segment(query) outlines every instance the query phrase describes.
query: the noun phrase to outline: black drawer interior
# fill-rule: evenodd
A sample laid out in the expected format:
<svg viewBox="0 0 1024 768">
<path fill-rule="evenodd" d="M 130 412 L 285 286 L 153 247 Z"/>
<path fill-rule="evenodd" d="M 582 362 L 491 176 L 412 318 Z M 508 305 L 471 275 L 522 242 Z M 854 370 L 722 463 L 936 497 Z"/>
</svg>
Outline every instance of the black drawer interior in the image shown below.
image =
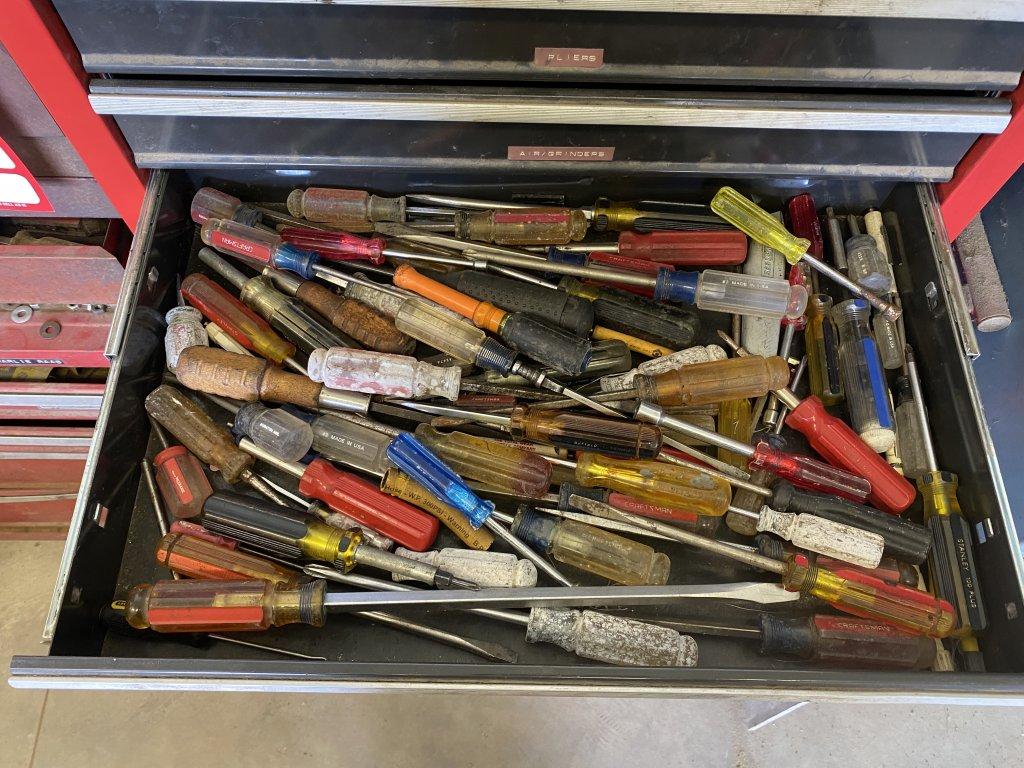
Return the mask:
<svg viewBox="0 0 1024 768">
<path fill-rule="evenodd" d="M 156 451 L 141 403 L 159 381 L 164 365 L 158 318 L 172 305 L 175 285 L 193 261 L 200 242 L 186 211 L 194 189 L 209 182 L 246 199 L 280 202 L 295 185 L 332 185 L 371 188 L 383 194 L 425 189 L 506 199 L 527 188 L 575 204 L 590 203 L 599 193 L 623 199 L 672 195 L 674 199 L 706 199 L 719 184 L 714 180 L 682 182 L 628 175 L 606 178 L 582 173 L 471 179 L 471 188 L 457 174 L 415 175 L 374 170 L 357 173 L 319 169 L 292 176 L 269 170 L 169 173 L 137 302 L 94 481 L 86 492 L 98 511 L 83 527 L 48 661 L 21 659 L 14 666 L 27 675 L 40 664 L 51 674 L 80 674 L 258 679 L 297 676 L 307 680 L 413 679 L 439 684 L 478 678 L 495 684 L 611 681 L 628 689 L 653 686 L 676 690 L 722 686 L 751 690 L 776 688 L 785 681 L 800 690 L 900 691 L 906 693 L 948 690 L 991 692 L 1015 687 L 1017 678 L 824 670 L 758 656 L 756 641 L 697 635 L 701 656 L 698 669 L 614 669 L 587 662 L 553 646 L 525 644 L 521 628 L 458 612 L 424 615 L 424 621 L 470 636 L 501 643 L 519 652 L 519 665 L 482 665 L 472 655 L 348 616 L 331 616 L 323 630 L 294 625 L 251 637 L 255 640 L 326 658 L 331 663 L 286 661 L 256 650 L 215 642 L 201 648 L 167 639 L 145 640 L 107 631 L 97 617 L 104 606 L 129 585 L 167 576 L 153 561 L 152 552 L 159 536 L 153 510 L 139 478 L 139 459 Z M 899 215 L 901 248 L 894 258 L 910 337 L 918 356 L 928 403 L 943 403 L 931 416 L 941 464 L 960 474 L 962 507 L 974 523 L 989 519 L 993 534 L 976 547 L 976 556 L 991 624 L 981 643 L 989 673 L 1024 672 L 1021 586 L 1010 539 L 1003 534 L 999 486 L 989 470 L 987 433 L 981 427 L 966 362 L 937 267 L 933 200 L 928 186 L 786 180 L 778 184 L 761 181 L 735 185 L 771 206 L 801 191 L 811 191 L 818 205 L 859 213 L 872 205 Z M 660 541 L 655 546 L 672 557 L 674 584 L 763 579 L 760 574 Z M 626 615 L 703 617 L 753 623 L 758 609 L 749 605 L 704 605 L 694 601 L 673 607 L 628 609 Z M 815 609 L 808 603 L 790 603 L 783 610 L 800 614 Z M 444 529 L 436 545 L 455 544 Z M 293 479 L 276 477 L 285 487 L 294 488 Z"/>
</svg>

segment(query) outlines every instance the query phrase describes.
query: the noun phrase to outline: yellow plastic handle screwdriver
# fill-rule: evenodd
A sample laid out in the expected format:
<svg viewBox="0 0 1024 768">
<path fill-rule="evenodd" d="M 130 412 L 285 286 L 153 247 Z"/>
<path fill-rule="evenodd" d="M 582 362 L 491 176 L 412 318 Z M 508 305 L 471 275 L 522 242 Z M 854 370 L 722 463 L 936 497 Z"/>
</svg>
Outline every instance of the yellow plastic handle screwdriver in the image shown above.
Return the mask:
<svg viewBox="0 0 1024 768">
<path fill-rule="evenodd" d="M 854 294 L 866 300 L 890 321 L 895 322 L 902 312 L 899 308 L 863 288 L 807 252 L 810 245 L 808 240 L 794 236 L 777 220 L 766 211 L 734 189 L 727 186 L 718 191 L 710 203 L 712 211 L 759 243 L 783 254 L 788 262 L 794 265 L 802 260 Z"/>
</svg>

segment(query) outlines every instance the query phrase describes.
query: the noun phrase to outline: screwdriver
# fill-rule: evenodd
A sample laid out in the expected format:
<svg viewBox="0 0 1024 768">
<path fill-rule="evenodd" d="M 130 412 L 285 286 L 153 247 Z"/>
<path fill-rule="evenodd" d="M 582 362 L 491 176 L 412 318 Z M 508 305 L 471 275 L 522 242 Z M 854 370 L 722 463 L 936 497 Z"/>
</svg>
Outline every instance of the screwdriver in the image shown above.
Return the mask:
<svg viewBox="0 0 1024 768">
<path fill-rule="evenodd" d="M 786 453 L 773 448 L 767 441 L 760 441 L 754 446 L 734 440 L 723 435 L 709 431 L 667 414 L 659 407 L 643 401 L 638 401 L 633 418 L 702 439 L 711 444 L 725 448 L 749 459 L 750 470 L 765 469 L 802 487 L 831 493 L 858 501 L 862 501 L 867 498 L 871 489 L 870 484 L 861 477 L 807 457 Z"/>
<path fill-rule="evenodd" d="M 770 505 L 781 512 L 806 513 L 881 535 L 885 543 L 885 553 L 906 562 L 917 565 L 924 562 L 931 544 L 930 534 L 924 526 L 845 499 L 798 489 L 789 483 L 780 480 L 772 490 Z"/>
<path fill-rule="evenodd" d="M 454 471 L 462 477 L 477 481 L 487 488 L 491 488 L 520 497 L 531 498 L 541 498 L 549 489 L 551 478 L 551 464 L 535 453 L 498 441 L 459 432 L 442 433 L 428 424 L 420 424 L 415 431 L 416 438 L 432 451 Z"/>
<path fill-rule="evenodd" d="M 538 442 L 569 450 L 591 451 L 629 458 L 652 458 L 661 450 L 661 434 L 658 428 L 627 420 L 609 419 L 590 415 L 565 412 L 536 411 L 520 406 L 515 407 L 508 416 L 408 401 L 396 403 L 403 407 L 429 414 L 469 419 L 478 423 L 495 425 L 508 431 L 514 439 Z"/>
<path fill-rule="evenodd" d="M 193 221 L 200 225 L 210 218 L 233 220 L 248 226 L 257 226 L 260 221 L 260 211 L 257 207 L 243 203 L 240 199 L 210 187 L 203 187 L 197 191 L 190 206 L 190 214 Z"/>
<path fill-rule="evenodd" d="M 555 560 L 622 585 L 661 585 L 667 583 L 671 566 L 668 556 L 646 545 L 623 537 L 611 532 L 573 520 L 560 520 L 540 513 L 527 505 L 520 505 L 511 526 L 511 533 L 543 553 L 551 555 Z"/>
<path fill-rule="evenodd" d="M 666 230 L 643 233 L 631 231 L 621 231 L 615 243 L 585 243 L 561 245 L 559 249 L 567 252 L 612 253 L 661 264 L 675 266 L 735 266 L 743 263 L 747 254 L 747 240 L 744 234 L 735 230 L 677 231 Z"/>
<path fill-rule="evenodd" d="M 907 371 L 920 423 L 927 469 L 918 481 L 924 504 L 924 520 L 932 536 L 932 546 L 927 563 L 930 590 L 939 598 L 950 601 L 956 608 L 961 649 L 968 654 L 977 654 L 978 648 L 974 635 L 987 627 L 987 618 L 981 594 L 973 553 L 973 543 L 969 526 L 961 511 L 957 496 L 958 479 L 955 474 L 939 469 L 930 431 L 914 353 L 908 344 L 905 349 Z"/>
<path fill-rule="evenodd" d="M 900 309 L 865 289 L 808 252 L 811 245 L 810 241 L 793 236 L 776 219 L 731 187 L 722 187 L 711 201 L 711 210 L 753 239 L 782 253 L 791 265 L 803 261 L 853 294 L 865 300 L 894 323 L 901 314 Z"/>
<path fill-rule="evenodd" d="M 156 472 L 155 481 L 165 505 L 174 521 L 196 518 L 201 512 L 203 502 L 213 491 L 209 481 L 198 459 L 183 445 L 171 446 L 162 427 L 155 420 L 150 419 L 151 425 L 162 447 L 161 451 L 155 455 L 152 462 Z"/>
<path fill-rule="evenodd" d="M 299 492 L 305 496 L 322 501 L 333 510 L 349 516 L 407 548 L 420 551 L 428 548 L 436 536 L 439 528 L 438 520 L 415 507 L 380 491 L 376 486 L 356 475 L 338 469 L 323 459 L 315 459 L 307 465 L 281 460 L 243 437 L 238 446 L 245 452 L 299 479 Z"/>
<path fill-rule="evenodd" d="M 189 389 L 247 402 L 265 401 L 290 403 L 312 410 L 325 409 L 367 413 L 370 403 L 369 398 L 358 393 L 331 389 L 304 376 L 285 372 L 273 366 L 266 360 L 212 348 L 192 347 L 182 352 L 176 373 L 179 381 Z"/>
<path fill-rule="evenodd" d="M 579 210 L 551 207 L 508 210 L 466 211 L 453 211 L 453 229 L 456 236 L 463 239 L 506 245 L 526 246 L 531 245 L 558 245 L 580 240 L 585 237 L 588 227 L 587 217 Z"/>
<path fill-rule="evenodd" d="M 920 580 L 920 574 L 915 566 L 885 554 L 876 568 L 861 570 L 890 584 L 901 584 L 907 586 L 917 586 Z M 770 534 L 759 533 L 754 537 L 757 549 L 760 553 L 778 560 L 783 560 L 790 555 L 797 554 L 795 547 Z M 821 555 L 813 555 L 809 558 L 816 565 L 832 570 L 851 567 L 850 565 Z"/>
<path fill-rule="evenodd" d="M 439 367 L 420 361 L 416 357 L 340 347 L 314 350 L 310 356 L 308 364 L 309 378 L 334 389 L 395 397 L 418 398 L 442 397 L 453 401 L 458 398 L 461 372 L 458 366 Z"/>
<path fill-rule="evenodd" d="M 832 298 L 824 294 L 815 294 L 810 297 L 808 304 L 808 324 L 805 331 L 805 345 L 807 353 L 809 378 L 811 393 L 819 398 L 825 406 L 835 405 L 843 400 L 844 392 L 839 360 L 839 336 L 831 315 L 833 304 Z"/>
<path fill-rule="evenodd" d="M 319 348 L 338 346 L 351 346 L 347 336 L 343 337 L 326 325 L 301 304 L 291 299 L 274 288 L 270 278 L 260 275 L 249 278 L 222 258 L 212 248 L 201 248 L 198 254 L 200 260 L 239 290 L 242 303 L 253 310 L 306 355 Z"/>
<path fill-rule="evenodd" d="M 487 302 L 480 302 L 424 275 L 411 266 L 402 263 L 395 271 L 394 285 L 412 291 L 468 318 L 478 327 L 496 334 L 516 350 L 567 375 L 577 375 L 584 369 L 590 353 L 589 341 L 524 313 L 508 313 Z"/>
<path fill-rule="evenodd" d="M 781 576 L 782 585 L 788 590 L 803 592 L 822 599 L 841 611 L 865 618 L 877 620 L 917 633 L 940 638 L 948 636 L 954 630 L 956 619 L 951 604 L 921 591 L 897 585 L 892 585 L 854 570 L 838 569 L 834 572 L 810 565 L 806 557 L 798 555 L 781 562 L 759 554 L 738 549 L 728 544 L 694 534 L 668 524 L 609 508 L 609 514 L 648 530 L 668 536 L 682 543 L 720 555 Z"/>
<path fill-rule="evenodd" d="M 936 654 L 935 642 L 927 637 L 907 632 L 880 622 L 848 616 L 818 615 L 803 617 L 780 617 L 765 613 L 759 615 L 757 627 L 743 627 L 683 619 L 652 619 L 653 623 L 682 632 L 739 638 L 760 639 L 760 655 L 777 657 L 793 657 L 831 667 L 918 670 L 932 667 Z"/>
<path fill-rule="evenodd" d="M 269 498 L 276 499 L 281 498 L 251 471 L 254 462 L 253 458 L 237 447 L 228 432 L 219 426 L 190 399 L 177 389 L 167 385 L 160 385 L 145 398 L 145 409 L 150 416 L 181 442 L 183 446 L 201 461 L 219 471 L 227 483 L 234 484 L 243 481 Z M 204 488 L 191 468 L 187 477 L 196 489 Z"/>
<path fill-rule="evenodd" d="M 697 647 L 692 638 L 652 624 L 593 611 L 544 608 L 530 608 L 529 613 L 489 608 L 468 608 L 466 612 L 523 627 L 526 631 L 526 641 L 530 643 L 552 643 L 580 657 L 610 664 L 640 666 L 695 666 L 697 661 Z M 304 570 L 308 575 L 377 592 L 411 592 L 419 589 L 405 584 L 396 584 L 354 573 L 344 574 L 322 566 L 310 565 Z"/>
<path fill-rule="evenodd" d="M 860 476 L 869 482 L 871 489 L 868 499 L 872 505 L 884 511 L 897 515 L 910 506 L 916 496 L 914 487 L 866 444 L 846 423 L 828 413 L 818 398 L 813 396 L 801 400 L 787 386 L 774 392 L 790 411 L 784 423 L 804 435 L 813 449 L 835 467 L 841 468 Z M 720 337 L 738 355 L 742 356 L 747 353 L 727 334 L 719 332 Z"/>
<path fill-rule="evenodd" d="M 399 354 L 411 354 L 416 342 L 395 328 L 394 324 L 365 304 L 354 299 L 342 297 L 316 281 L 302 279 L 292 273 L 265 267 L 262 272 L 284 293 L 295 297 L 324 317 L 337 329 L 365 346 L 378 351 Z"/>
<path fill-rule="evenodd" d="M 827 557 L 867 568 L 874 568 L 880 563 L 883 553 L 884 539 L 877 534 L 812 515 L 779 512 L 764 504 L 757 513 L 729 506 L 730 511 L 756 521 L 756 530 L 763 532 L 772 533 L 802 549 L 821 554 Z M 609 511 L 609 505 L 583 497 L 575 497 L 570 500 L 573 505 L 600 517 L 615 516 Z"/>
<path fill-rule="evenodd" d="M 235 341 L 244 347 L 279 365 L 286 363 L 295 370 L 304 371 L 303 367 L 294 360 L 295 345 L 279 337 L 264 320 L 242 304 L 225 290 L 204 275 L 194 273 L 185 277 L 180 288 L 182 296 Z"/>
<path fill-rule="evenodd" d="M 376 265 L 382 265 L 386 261 L 384 253 L 386 242 L 382 237 L 373 237 L 365 238 L 343 231 L 328 231 L 306 227 L 285 227 L 278 230 L 278 234 L 283 241 L 300 249 L 314 251 L 323 259 L 330 261 L 343 261 L 364 260 Z"/>
<path fill-rule="evenodd" d="M 381 221 L 403 222 L 406 218 L 406 197 L 388 198 L 370 194 L 362 190 L 310 187 L 304 190 L 298 189 L 292 191 L 287 198 L 287 207 L 290 215 L 311 221 L 323 223 L 353 232 L 372 231 L 374 222 Z"/>
<path fill-rule="evenodd" d="M 485 522 L 485 526 L 478 529 L 474 528 L 464 514 L 450 505 L 443 502 L 409 476 L 393 466 L 384 471 L 380 486 L 382 492 L 398 498 L 427 512 L 436 518 L 457 536 L 467 547 L 477 550 L 488 550 L 495 540 L 490 527 L 491 517 Z"/>
<path fill-rule="evenodd" d="M 397 573 L 437 587 L 476 588 L 474 584 L 454 577 L 450 574 L 427 564 L 411 560 L 364 544 L 359 530 L 340 530 L 293 509 L 238 494 L 219 492 L 212 495 L 204 505 L 202 523 L 210 531 L 234 538 L 247 545 L 287 559 L 305 558 L 330 563 L 347 571 L 357 564 Z"/>
<path fill-rule="evenodd" d="M 783 280 L 756 277 L 713 270 L 692 272 L 661 270 L 654 276 L 636 272 L 553 263 L 529 253 L 475 243 L 433 233 L 422 233 L 403 225 L 387 224 L 376 228 L 383 234 L 401 239 L 452 248 L 464 252 L 462 257 L 404 254 L 399 257 L 465 266 L 467 257 L 474 269 L 485 269 L 492 263 L 536 271 L 575 276 L 615 283 L 622 283 L 654 289 L 654 299 L 694 304 L 699 308 L 714 311 L 775 317 L 790 316 L 795 317 L 803 314 L 807 296 L 802 286 L 792 286 Z"/>
<path fill-rule="evenodd" d="M 653 505 L 625 494 L 600 488 L 588 488 L 572 483 L 561 483 L 558 494 L 546 495 L 542 500 L 556 503 L 559 511 L 570 511 L 579 509 L 572 503 L 571 498 L 575 496 L 596 500 L 625 511 L 651 518 L 669 521 L 686 529 L 708 536 L 713 535 L 719 526 L 720 518 L 714 516 L 702 515 L 683 509 Z"/>
<path fill-rule="evenodd" d="M 840 338 L 839 356 L 845 394 L 851 425 L 860 435 L 862 440 L 878 453 L 884 453 L 893 447 L 896 437 L 895 428 L 885 376 L 877 346 L 869 327 L 870 308 L 864 300 L 852 299 L 841 303 L 831 310 Z"/>
<path fill-rule="evenodd" d="M 165 357 L 167 368 L 173 372 L 176 366 L 181 351 L 192 346 L 209 346 L 209 338 L 206 330 L 203 325 L 201 312 L 193 307 L 187 306 L 177 306 L 166 312 L 165 319 L 167 325 L 164 340 Z"/>
<path fill-rule="evenodd" d="M 244 347 L 236 341 L 224 331 L 215 323 L 211 322 L 207 322 L 205 326 L 210 342 L 212 342 L 221 348 L 238 354 L 242 354 L 250 356 L 254 356 L 252 352 Z M 297 369 L 305 370 L 296 363 Z"/>
<path fill-rule="evenodd" d="M 396 327 L 410 336 L 458 360 L 472 363 L 486 370 L 521 376 L 533 385 L 568 397 L 599 412 L 616 417 L 618 413 L 571 389 L 550 378 L 539 368 L 518 359 L 513 351 L 470 323 L 450 316 L 445 309 L 420 299 L 409 299 L 401 304 L 395 317 Z"/>
</svg>

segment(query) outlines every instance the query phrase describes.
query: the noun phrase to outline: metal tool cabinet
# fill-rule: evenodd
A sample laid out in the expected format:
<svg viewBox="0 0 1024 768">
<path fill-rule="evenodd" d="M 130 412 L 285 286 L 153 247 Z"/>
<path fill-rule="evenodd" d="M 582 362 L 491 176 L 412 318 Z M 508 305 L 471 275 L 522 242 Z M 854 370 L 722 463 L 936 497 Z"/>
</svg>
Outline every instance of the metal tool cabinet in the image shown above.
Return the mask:
<svg viewBox="0 0 1024 768">
<path fill-rule="evenodd" d="M 93 106 L 116 119 L 142 166 L 159 169 L 151 178 L 108 351 L 114 360 L 48 625 L 50 656 L 14 658 L 14 686 L 286 690 L 469 690 L 618 695 L 746 695 L 813 698 L 1024 702 L 1024 566 L 970 363 L 977 350 L 930 182 L 944 180 L 977 135 L 999 132 L 1008 120 L 1007 103 L 984 92 L 1017 82 L 1024 54 L 1008 41 L 1024 32 L 1021 4 L 993 2 L 847 2 L 781 3 L 767 16 L 763 4 L 724 0 L 710 16 L 685 0 L 638 0 L 629 15 L 603 2 L 482 2 L 393 0 L 373 3 L 56 0 L 90 70 L 114 76 L 93 81 Z M 174 282 L 198 247 L 186 205 L 195 188 L 209 182 L 251 199 L 281 201 L 295 185 L 347 185 L 392 194 L 416 190 L 508 199 L 527 191 L 572 204 L 592 204 L 594 197 L 704 199 L 724 181 L 776 205 L 801 190 L 845 212 L 877 207 L 900 216 L 897 271 L 910 338 L 919 357 L 941 462 L 960 475 L 962 505 L 984 535 L 976 553 L 991 625 L 982 642 L 988 673 L 982 675 L 818 670 L 759 657 L 749 642 L 700 637 L 701 661 L 697 669 L 621 669 L 589 664 L 553 647 L 522 645 L 520 630 L 459 613 L 426 619 L 520 648 L 520 665 L 481 665 L 452 650 L 351 619 L 337 617 L 321 630 L 294 626 L 272 633 L 276 644 L 329 657 L 329 662 L 286 661 L 225 645 L 197 648 L 172 642 L 145 642 L 105 632 L 94 617 L 120 587 L 155 576 L 151 553 L 158 532 L 136 468 L 150 438 L 142 403 L 164 366 L 157 348 L 146 365 L 123 369 L 122 352 L 135 327 L 170 304 Z M 752 578 L 755 574 L 668 546 L 678 569 L 692 582 Z M 602 49 L 601 66 L 553 67 L 532 65 L 536 48 Z"/>
</svg>

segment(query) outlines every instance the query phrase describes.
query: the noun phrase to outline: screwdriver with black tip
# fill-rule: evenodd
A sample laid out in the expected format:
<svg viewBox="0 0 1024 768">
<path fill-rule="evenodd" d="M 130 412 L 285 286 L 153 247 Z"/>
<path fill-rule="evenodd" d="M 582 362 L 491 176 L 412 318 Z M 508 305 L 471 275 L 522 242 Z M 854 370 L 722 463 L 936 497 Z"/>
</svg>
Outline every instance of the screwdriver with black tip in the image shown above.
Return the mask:
<svg viewBox="0 0 1024 768">
<path fill-rule="evenodd" d="M 973 542 L 969 525 L 962 513 L 957 496 L 958 479 L 955 474 L 939 469 L 927 417 L 913 349 L 907 344 L 904 351 L 907 371 L 920 423 L 925 456 L 926 470 L 917 483 L 924 503 L 924 520 L 932 535 L 932 546 L 927 562 L 929 588 L 938 597 L 955 605 L 958 622 L 956 634 L 968 665 L 973 671 L 983 666 L 975 634 L 987 628 L 987 618 L 973 555 Z"/>
</svg>

